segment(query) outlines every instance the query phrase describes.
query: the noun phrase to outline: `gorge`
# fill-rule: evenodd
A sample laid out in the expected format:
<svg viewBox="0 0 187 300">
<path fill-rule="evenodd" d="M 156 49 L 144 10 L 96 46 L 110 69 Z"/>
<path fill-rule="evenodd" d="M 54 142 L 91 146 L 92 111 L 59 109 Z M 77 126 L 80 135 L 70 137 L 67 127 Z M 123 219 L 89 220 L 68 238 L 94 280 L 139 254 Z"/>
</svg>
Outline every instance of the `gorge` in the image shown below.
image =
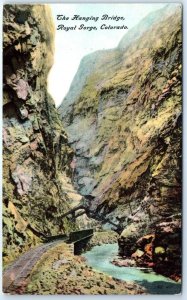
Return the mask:
<svg viewBox="0 0 187 300">
<path fill-rule="evenodd" d="M 54 236 L 93 227 L 96 231 L 89 247 L 112 242 L 118 244 L 120 257 L 114 260 L 113 264 L 123 267 L 130 267 L 133 263 L 135 267 L 152 268 L 157 272 L 179 282 L 181 278 L 181 200 L 182 86 L 182 52 L 181 5 L 168 5 L 163 9 L 150 14 L 124 36 L 116 48 L 92 53 L 83 58 L 72 82 L 70 90 L 57 111 L 53 100 L 47 91 L 47 75 L 53 63 L 55 30 L 49 5 L 4 5 L 3 35 L 3 258 L 5 270 L 23 255 L 41 244 L 43 236 Z M 122 282 L 111 278 L 105 274 L 99 274 L 88 266 L 82 257 L 74 257 L 67 245 L 56 244 L 39 258 L 38 264 L 29 276 L 30 282 L 24 289 L 18 288 L 15 293 L 45 294 L 49 293 L 82 294 L 124 294 L 149 293 L 137 283 Z M 79 207 L 73 218 L 65 213 Z M 75 289 L 76 276 L 79 276 L 81 289 Z M 83 205 L 88 210 L 82 211 Z M 117 231 L 120 235 L 116 235 L 113 231 Z"/>
<path fill-rule="evenodd" d="M 173 261 L 171 251 L 175 253 L 178 263 L 180 255 L 180 241 L 181 181 L 181 78 L 182 74 L 181 47 L 181 8 L 168 5 L 161 10 L 150 14 L 123 37 L 116 49 L 98 51 L 83 58 L 67 95 L 59 108 L 60 113 L 71 144 L 75 152 L 76 160 L 74 183 L 80 193 L 85 196 L 90 195 L 94 198 L 89 204 L 95 215 L 102 215 L 124 229 L 119 240 L 120 254 L 126 257 L 133 255 L 142 263 L 144 259 L 158 270 L 164 266 L 166 276 L 173 272 L 179 274 L 179 269 Z M 163 253 L 155 254 L 161 248 L 167 258 L 161 264 Z M 136 256 L 136 250 L 142 250 L 142 259 Z M 169 246 L 167 241 L 172 235 L 176 237 Z M 144 253 L 146 245 L 150 253 Z M 143 241 L 143 246 L 139 245 L 139 239 Z M 114 229 L 109 223 L 108 228 Z M 162 235 L 162 241 L 159 240 Z"/>
</svg>

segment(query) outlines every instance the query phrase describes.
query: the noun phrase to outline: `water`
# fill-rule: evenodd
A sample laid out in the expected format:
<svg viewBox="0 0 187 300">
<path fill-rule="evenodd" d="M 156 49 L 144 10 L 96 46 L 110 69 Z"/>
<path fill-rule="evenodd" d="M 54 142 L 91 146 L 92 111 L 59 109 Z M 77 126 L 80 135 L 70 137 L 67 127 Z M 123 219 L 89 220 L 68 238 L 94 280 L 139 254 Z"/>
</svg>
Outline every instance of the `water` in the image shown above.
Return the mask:
<svg viewBox="0 0 187 300">
<path fill-rule="evenodd" d="M 105 244 L 101 246 L 95 246 L 89 251 L 88 251 L 82 255 L 87 259 L 87 263 L 94 269 L 107 274 L 115 278 L 123 280 L 127 282 L 135 282 L 140 285 L 147 289 L 148 293 L 153 294 L 179 294 L 181 291 L 181 284 L 161 275 L 157 274 L 151 269 L 144 269 L 133 267 L 119 267 L 114 265 L 110 262 L 117 256 L 118 252 L 118 244 Z"/>
</svg>

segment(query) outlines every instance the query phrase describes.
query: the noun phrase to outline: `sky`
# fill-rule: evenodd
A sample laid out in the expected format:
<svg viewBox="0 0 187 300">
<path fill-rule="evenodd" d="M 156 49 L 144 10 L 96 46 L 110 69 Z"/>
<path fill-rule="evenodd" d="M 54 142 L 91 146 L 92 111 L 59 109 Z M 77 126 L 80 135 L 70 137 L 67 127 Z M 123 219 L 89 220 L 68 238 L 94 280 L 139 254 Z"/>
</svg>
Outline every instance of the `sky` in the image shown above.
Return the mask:
<svg viewBox="0 0 187 300">
<path fill-rule="evenodd" d="M 57 107 L 61 104 L 69 89 L 70 85 L 77 70 L 82 57 L 97 50 L 115 48 L 121 39 L 129 29 L 133 27 L 143 18 L 152 11 L 159 9 L 166 4 L 155 3 L 145 4 L 95 4 L 68 4 L 50 4 L 51 7 L 56 29 L 55 40 L 55 44 L 54 63 L 48 75 L 48 90 L 54 100 Z M 101 30 L 100 27 L 103 24 L 114 26 L 120 26 L 124 25 L 128 27 L 128 29 L 116 30 Z M 74 15 L 78 15 L 81 17 L 90 17 L 94 18 L 99 17 L 99 21 L 90 20 L 86 22 L 85 20 L 72 20 Z M 116 16 L 125 18 L 123 20 L 116 21 L 114 20 L 101 20 L 103 15 L 107 15 L 112 18 Z M 77 25 L 76 30 L 71 30 L 67 31 L 63 30 L 57 30 L 59 25 L 63 25 L 66 27 L 72 27 Z M 78 30 L 78 29 L 82 23 L 86 27 L 96 27 L 99 29 L 90 31 L 88 30 Z M 57 20 L 57 15 L 62 15 L 70 19 L 66 20 Z"/>
</svg>

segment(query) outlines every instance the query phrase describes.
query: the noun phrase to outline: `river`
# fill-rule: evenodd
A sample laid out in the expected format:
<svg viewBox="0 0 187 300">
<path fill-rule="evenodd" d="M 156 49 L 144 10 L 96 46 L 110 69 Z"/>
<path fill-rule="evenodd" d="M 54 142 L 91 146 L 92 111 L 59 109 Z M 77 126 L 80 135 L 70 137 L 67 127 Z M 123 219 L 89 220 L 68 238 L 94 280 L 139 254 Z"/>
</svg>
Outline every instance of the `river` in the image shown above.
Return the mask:
<svg viewBox="0 0 187 300">
<path fill-rule="evenodd" d="M 82 255 L 87 259 L 87 264 L 91 266 L 94 269 L 109 275 L 115 278 L 123 280 L 127 282 L 135 282 L 140 285 L 146 288 L 148 293 L 153 294 L 179 294 L 181 291 L 181 284 L 161 275 L 155 273 L 152 269 L 148 269 L 133 267 L 119 267 L 114 265 L 110 262 L 118 255 L 118 244 L 105 244 L 101 246 L 96 246 Z"/>
</svg>

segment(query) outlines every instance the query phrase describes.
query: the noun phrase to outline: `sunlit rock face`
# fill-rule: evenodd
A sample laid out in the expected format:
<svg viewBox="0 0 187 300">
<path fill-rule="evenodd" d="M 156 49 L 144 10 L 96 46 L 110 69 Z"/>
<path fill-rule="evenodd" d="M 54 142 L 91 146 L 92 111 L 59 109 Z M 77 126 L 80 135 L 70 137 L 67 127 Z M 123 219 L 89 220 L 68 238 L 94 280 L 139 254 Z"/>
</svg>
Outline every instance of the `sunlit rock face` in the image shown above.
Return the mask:
<svg viewBox="0 0 187 300">
<path fill-rule="evenodd" d="M 173 8 L 169 7 L 158 12 L 158 17 L 155 11 L 153 20 L 148 16 L 130 33 L 122 39 L 118 48 L 104 51 L 98 51 L 83 58 L 73 81 L 69 92 L 59 108 L 70 142 L 76 153 L 76 166 L 74 174 L 74 181 L 81 194 L 86 195 L 90 194 L 96 197 L 90 203 L 90 207 L 95 210 L 98 214 L 103 215 L 127 230 L 133 230 L 130 235 L 137 238 L 153 231 L 157 223 L 172 215 L 178 214 L 181 209 L 181 99 L 182 54 L 181 27 L 181 8 L 179 4 Z M 132 228 L 128 229 L 130 223 Z M 144 26 L 144 30 L 139 29 Z"/>
<path fill-rule="evenodd" d="M 54 35 L 55 31 L 50 10 L 47 5 L 4 5 L 3 66 L 3 102 L 3 177 L 3 215 L 4 255 L 5 263 L 13 259 L 25 250 L 39 242 L 39 238 L 33 232 L 32 228 L 46 235 L 58 234 L 69 231 L 75 227 L 74 223 L 67 220 L 61 220 L 61 214 L 65 212 L 69 206 L 79 203 L 81 198 L 72 187 L 71 180 L 72 173 L 70 165 L 73 155 L 73 150 L 69 147 L 67 137 L 54 105 L 53 101 L 47 91 L 47 75 L 53 63 L 54 41 Z"/>
</svg>

